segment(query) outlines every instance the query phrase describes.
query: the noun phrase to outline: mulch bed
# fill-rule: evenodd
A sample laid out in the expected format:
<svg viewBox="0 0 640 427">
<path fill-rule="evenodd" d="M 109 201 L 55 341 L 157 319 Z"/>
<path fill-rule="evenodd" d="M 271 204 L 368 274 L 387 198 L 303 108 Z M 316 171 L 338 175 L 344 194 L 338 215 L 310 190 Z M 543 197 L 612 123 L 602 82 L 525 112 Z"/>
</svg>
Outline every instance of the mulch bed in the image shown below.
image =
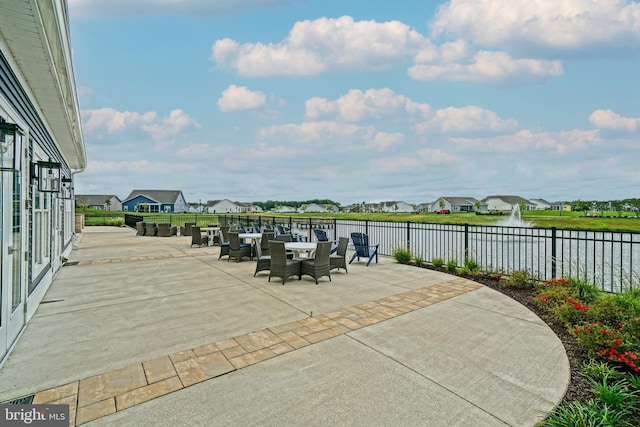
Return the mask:
<svg viewBox="0 0 640 427">
<path fill-rule="evenodd" d="M 562 342 L 569 360 L 571 373 L 570 382 L 562 402 L 567 403 L 578 400 L 583 401 L 587 400 L 592 397 L 591 386 L 586 378 L 579 373 L 580 366 L 589 360 L 586 350 L 578 344 L 575 339 L 567 330 L 565 326 L 542 308 L 535 302 L 536 290 L 531 288 L 520 288 L 508 287 L 500 284 L 500 281 L 489 277 L 483 277 L 475 276 L 468 279 L 482 284 L 503 294 L 518 302 L 533 312 L 545 322 L 554 332 Z M 423 268 L 427 268 L 449 274 L 457 275 L 444 268 L 440 268 L 430 265 L 423 265 Z"/>
</svg>

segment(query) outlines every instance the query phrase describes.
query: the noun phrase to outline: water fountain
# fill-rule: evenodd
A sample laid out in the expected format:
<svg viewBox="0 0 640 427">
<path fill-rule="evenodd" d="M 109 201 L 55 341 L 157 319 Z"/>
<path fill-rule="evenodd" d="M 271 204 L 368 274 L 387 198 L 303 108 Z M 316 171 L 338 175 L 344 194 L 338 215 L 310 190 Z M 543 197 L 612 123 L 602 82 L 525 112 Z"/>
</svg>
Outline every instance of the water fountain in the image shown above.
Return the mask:
<svg viewBox="0 0 640 427">
<path fill-rule="evenodd" d="M 531 227 L 532 223 L 522 220 L 521 216 L 520 207 L 517 203 L 513 207 L 509 217 L 500 220 L 495 224 L 500 226 L 515 227 Z"/>
</svg>

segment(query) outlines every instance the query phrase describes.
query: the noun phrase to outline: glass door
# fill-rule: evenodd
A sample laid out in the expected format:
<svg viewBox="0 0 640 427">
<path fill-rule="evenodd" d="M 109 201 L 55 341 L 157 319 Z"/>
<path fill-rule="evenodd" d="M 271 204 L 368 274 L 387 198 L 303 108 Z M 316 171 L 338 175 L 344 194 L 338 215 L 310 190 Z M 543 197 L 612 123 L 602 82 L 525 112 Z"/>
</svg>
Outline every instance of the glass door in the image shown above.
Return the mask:
<svg viewBox="0 0 640 427">
<path fill-rule="evenodd" d="M 26 296 L 23 273 L 23 252 L 21 176 L 19 172 L 1 171 L 2 179 L 0 183 L 0 234 L 2 238 L 0 261 L 2 269 L 0 291 L 0 358 L 4 357 L 8 349 L 17 337 L 24 325 L 25 320 L 24 307 Z"/>
</svg>

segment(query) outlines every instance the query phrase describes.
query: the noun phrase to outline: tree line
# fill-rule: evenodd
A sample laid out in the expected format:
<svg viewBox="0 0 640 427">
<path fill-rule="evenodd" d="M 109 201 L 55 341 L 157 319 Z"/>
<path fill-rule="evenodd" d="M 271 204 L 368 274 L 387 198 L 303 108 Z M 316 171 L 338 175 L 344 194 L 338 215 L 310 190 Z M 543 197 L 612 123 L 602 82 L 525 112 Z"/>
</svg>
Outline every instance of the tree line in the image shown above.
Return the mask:
<svg viewBox="0 0 640 427">
<path fill-rule="evenodd" d="M 585 216 L 590 212 L 600 213 L 601 215 L 608 211 L 613 211 L 618 213 L 618 216 L 621 216 L 622 212 L 635 211 L 636 217 L 640 216 L 640 198 L 630 198 L 630 199 L 606 201 L 589 201 L 577 200 L 571 203 L 572 209 L 573 211 L 584 212 Z"/>
</svg>

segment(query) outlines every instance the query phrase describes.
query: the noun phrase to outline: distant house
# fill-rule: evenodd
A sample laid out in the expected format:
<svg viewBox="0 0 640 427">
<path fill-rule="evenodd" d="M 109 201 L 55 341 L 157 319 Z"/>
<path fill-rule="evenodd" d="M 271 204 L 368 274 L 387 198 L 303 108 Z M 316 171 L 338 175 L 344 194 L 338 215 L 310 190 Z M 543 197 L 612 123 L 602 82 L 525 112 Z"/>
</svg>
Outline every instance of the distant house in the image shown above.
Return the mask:
<svg viewBox="0 0 640 427">
<path fill-rule="evenodd" d="M 552 210 L 559 211 L 565 211 L 569 212 L 572 211 L 572 207 L 570 202 L 562 201 L 555 201 L 557 202 L 552 202 L 550 203 L 551 207 Z"/>
<path fill-rule="evenodd" d="M 129 195 L 122 203 L 122 210 L 130 212 L 188 212 L 188 205 L 181 190 L 133 190 Z"/>
<path fill-rule="evenodd" d="M 273 212 L 280 213 L 293 213 L 297 212 L 297 209 L 295 207 L 289 206 L 277 206 L 272 209 Z"/>
<path fill-rule="evenodd" d="M 441 210 L 448 210 L 451 212 L 462 212 L 487 211 L 488 209 L 487 204 L 472 197 L 440 197 L 429 205 L 429 212 L 438 212 Z"/>
<path fill-rule="evenodd" d="M 530 201 L 519 196 L 499 195 L 493 196 L 488 196 L 481 201 L 486 204 L 489 211 L 510 211 L 515 207 L 513 206 L 524 204 L 524 210 L 536 210 L 536 205 Z"/>
<path fill-rule="evenodd" d="M 221 200 L 213 200 L 207 201 L 206 208 L 206 212 L 211 213 L 238 213 L 243 212 L 244 207 L 239 204 L 228 199 L 223 199 Z"/>
<path fill-rule="evenodd" d="M 413 206 L 403 201 L 385 201 L 380 203 L 378 209 L 380 212 L 393 213 L 410 213 L 415 211 Z"/>
<path fill-rule="evenodd" d="M 75 195 L 76 206 L 81 207 L 92 209 L 101 210 L 122 211 L 122 202 L 117 196 L 113 195 Z"/>
<path fill-rule="evenodd" d="M 550 203 L 543 199 L 529 199 L 529 201 L 533 203 L 536 207 L 534 208 L 537 210 L 547 210 L 551 209 L 551 203 Z"/>
<path fill-rule="evenodd" d="M 328 212 L 328 211 L 325 207 L 315 203 L 311 203 L 307 205 L 306 205 L 304 209 L 304 212 L 309 213 L 315 213 Z"/>
</svg>

